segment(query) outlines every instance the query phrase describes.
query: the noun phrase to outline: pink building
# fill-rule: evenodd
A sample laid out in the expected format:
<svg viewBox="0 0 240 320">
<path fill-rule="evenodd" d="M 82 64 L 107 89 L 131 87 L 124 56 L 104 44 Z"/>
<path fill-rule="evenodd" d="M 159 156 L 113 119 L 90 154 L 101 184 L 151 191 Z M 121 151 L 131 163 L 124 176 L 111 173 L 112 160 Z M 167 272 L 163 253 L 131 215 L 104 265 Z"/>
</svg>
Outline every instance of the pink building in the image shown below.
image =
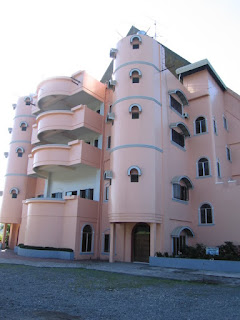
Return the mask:
<svg viewBox="0 0 240 320">
<path fill-rule="evenodd" d="M 137 32 L 133 27 L 128 36 L 119 41 L 115 49 L 109 51 L 113 60 L 100 83 L 82 70 L 69 77 L 49 78 L 38 85 L 36 95 L 20 98 L 17 103 L 12 133 L 0 221 L 6 226 L 11 224 L 9 245 L 12 249 L 18 244 L 73 249 L 75 259 L 108 259 L 112 261 L 145 261 L 157 251 L 178 253 L 187 244 L 203 243 L 209 246 L 217 246 L 228 240 L 240 245 L 240 196 L 240 97 L 226 86 L 208 61 L 204 60 L 191 64 L 143 32 Z"/>
</svg>

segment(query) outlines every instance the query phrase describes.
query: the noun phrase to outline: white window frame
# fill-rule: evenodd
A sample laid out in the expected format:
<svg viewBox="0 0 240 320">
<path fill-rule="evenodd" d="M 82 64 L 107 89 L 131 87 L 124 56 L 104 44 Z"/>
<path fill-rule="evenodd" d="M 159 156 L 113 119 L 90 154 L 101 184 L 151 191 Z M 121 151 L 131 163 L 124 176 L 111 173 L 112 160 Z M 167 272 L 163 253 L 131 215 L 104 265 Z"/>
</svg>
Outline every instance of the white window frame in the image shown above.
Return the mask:
<svg viewBox="0 0 240 320">
<path fill-rule="evenodd" d="M 199 158 L 196 163 L 197 175 L 198 178 L 202 178 L 211 177 L 211 167 L 209 158 L 205 156 L 203 156 Z M 209 169 L 209 173 L 207 176 L 205 173 L 205 163 L 207 162 L 201 162 L 203 165 L 203 174 L 201 177 L 199 174 L 199 161 L 204 158 L 207 159 Z"/>
<path fill-rule="evenodd" d="M 201 115 L 199 115 L 194 121 L 194 134 L 197 135 L 207 134 L 208 132 L 207 118 L 205 116 Z M 205 122 L 206 131 L 203 132 L 202 129 L 202 125 L 200 122 L 200 131 L 201 132 L 197 133 L 196 128 L 196 122 L 198 118 L 202 118 L 200 117 L 204 118 Z M 202 119 L 201 121 L 203 121 Z"/>
<path fill-rule="evenodd" d="M 211 226 L 215 224 L 214 221 L 214 209 L 211 203 L 207 202 L 202 202 L 199 207 L 198 209 L 199 221 L 199 226 Z M 211 207 L 212 223 L 207 223 L 207 214 L 206 210 L 208 209 L 205 209 L 205 219 L 206 223 L 202 223 L 201 220 L 201 207 L 206 204 L 209 205 Z"/>
</svg>

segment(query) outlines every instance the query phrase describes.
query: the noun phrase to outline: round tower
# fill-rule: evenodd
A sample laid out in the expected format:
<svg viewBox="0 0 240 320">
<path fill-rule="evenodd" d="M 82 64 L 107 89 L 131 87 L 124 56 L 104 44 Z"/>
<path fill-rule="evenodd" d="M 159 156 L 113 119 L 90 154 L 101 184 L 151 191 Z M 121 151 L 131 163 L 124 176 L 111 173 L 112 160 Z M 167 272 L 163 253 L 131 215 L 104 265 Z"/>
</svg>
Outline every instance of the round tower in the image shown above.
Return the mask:
<svg viewBox="0 0 240 320">
<path fill-rule="evenodd" d="M 15 107 L 15 115 L 13 124 L 11 140 L 9 150 L 7 169 L 5 177 L 5 183 L 2 202 L 2 206 L 0 216 L 0 222 L 5 224 L 4 232 L 6 233 L 6 228 L 7 224 L 11 224 L 10 228 L 9 247 L 13 249 L 17 242 L 18 230 L 20 225 L 22 213 L 22 201 L 29 197 L 33 197 L 35 190 L 35 179 L 27 177 L 28 156 L 31 152 L 31 144 L 32 126 L 35 122 L 35 116 L 32 115 L 32 106 L 33 102 L 32 97 L 20 97 Z"/>
<path fill-rule="evenodd" d="M 120 260 L 131 261 L 143 261 L 156 250 L 156 234 L 161 222 L 161 194 L 162 152 L 161 133 L 162 129 L 161 116 L 161 70 L 162 66 L 161 59 L 161 48 L 158 42 L 141 32 L 140 34 L 127 37 L 118 42 L 115 54 L 113 76 L 115 86 L 113 97 L 112 111 L 116 116 L 112 127 L 111 162 L 113 177 L 110 194 L 109 209 L 109 216 L 112 234 L 111 238 L 112 248 L 115 246 L 114 241 L 116 224 L 118 224 L 119 231 L 116 235 L 119 240 L 118 233 L 123 233 L 124 242 L 120 245 L 124 247 Z M 141 246 L 141 241 L 144 243 L 144 250 Z M 110 255 L 113 260 L 113 248 Z"/>
</svg>

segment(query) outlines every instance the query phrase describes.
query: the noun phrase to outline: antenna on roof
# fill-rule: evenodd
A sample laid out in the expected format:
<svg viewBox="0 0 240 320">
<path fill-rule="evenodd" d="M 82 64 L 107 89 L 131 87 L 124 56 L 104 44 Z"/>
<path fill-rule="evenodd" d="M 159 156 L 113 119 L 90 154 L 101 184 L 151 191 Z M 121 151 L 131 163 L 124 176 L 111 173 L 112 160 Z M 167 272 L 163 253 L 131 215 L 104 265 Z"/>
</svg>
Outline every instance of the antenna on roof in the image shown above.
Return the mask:
<svg viewBox="0 0 240 320">
<path fill-rule="evenodd" d="M 120 34 L 121 38 L 125 38 L 119 33 L 116 29 L 116 34 L 117 32 L 119 36 Z"/>
<path fill-rule="evenodd" d="M 156 24 L 157 24 L 155 19 L 154 23 L 155 29 L 154 39 L 156 40 L 157 36 L 156 31 Z"/>
</svg>

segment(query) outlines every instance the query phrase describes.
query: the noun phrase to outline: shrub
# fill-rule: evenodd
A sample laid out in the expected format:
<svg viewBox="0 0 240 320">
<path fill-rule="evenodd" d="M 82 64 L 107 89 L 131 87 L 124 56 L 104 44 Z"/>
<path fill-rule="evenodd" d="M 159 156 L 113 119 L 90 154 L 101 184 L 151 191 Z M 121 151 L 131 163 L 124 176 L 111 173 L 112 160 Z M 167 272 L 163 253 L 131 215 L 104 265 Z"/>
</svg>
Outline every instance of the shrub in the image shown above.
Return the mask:
<svg viewBox="0 0 240 320">
<path fill-rule="evenodd" d="M 21 244 L 19 244 L 18 247 L 21 248 L 25 249 L 40 250 L 56 251 L 58 251 L 73 252 L 73 250 L 68 248 L 60 248 L 48 247 L 32 246 Z"/>
</svg>

